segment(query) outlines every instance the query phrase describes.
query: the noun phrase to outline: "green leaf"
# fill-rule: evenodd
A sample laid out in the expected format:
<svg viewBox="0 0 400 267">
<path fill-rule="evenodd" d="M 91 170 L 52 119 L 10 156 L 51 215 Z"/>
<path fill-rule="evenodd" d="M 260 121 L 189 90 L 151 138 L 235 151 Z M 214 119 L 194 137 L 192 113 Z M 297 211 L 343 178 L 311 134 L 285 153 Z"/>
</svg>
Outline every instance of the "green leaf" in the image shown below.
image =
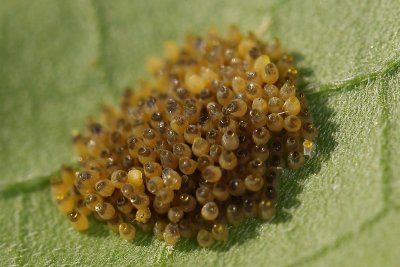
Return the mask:
<svg viewBox="0 0 400 267">
<path fill-rule="evenodd" d="M 0 3 L 0 115 L 1 121 L 0 218 L 2 229 L 0 236 L 0 258 L 5 265 L 60 265 L 211 266 L 398 266 L 400 205 L 399 153 L 400 137 L 400 72 L 400 25 L 398 21 L 400 6 L 396 0 L 378 1 L 310 1 L 273 1 L 267 4 L 260 0 L 245 3 L 241 1 L 113 1 L 9 1 Z M 145 55 L 161 53 L 163 40 L 181 40 L 186 32 L 203 33 L 209 25 L 216 24 L 223 32 L 230 23 L 236 23 L 244 30 L 255 29 L 266 18 L 272 23 L 265 37 L 278 36 L 285 47 L 296 55 L 319 132 L 318 142 L 319 154 L 300 171 L 286 171 L 282 182 L 278 215 L 271 224 L 252 220 L 237 228 L 232 228 L 230 242 L 207 249 L 201 249 L 192 241 L 181 241 L 170 254 L 164 244 L 141 232 L 134 244 L 126 243 L 96 222 L 86 235 L 71 230 L 65 217 L 58 214 L 47 185 L 50 176 L 63 163 L 74 162 L 69 140 L 71 129 L 82 128 L 86 117 L 98 115 L 101 103 L 115 103 L 124 87 L 135 84 L 139 79 L 148 78 L 144 70 Z"/>
</svg>

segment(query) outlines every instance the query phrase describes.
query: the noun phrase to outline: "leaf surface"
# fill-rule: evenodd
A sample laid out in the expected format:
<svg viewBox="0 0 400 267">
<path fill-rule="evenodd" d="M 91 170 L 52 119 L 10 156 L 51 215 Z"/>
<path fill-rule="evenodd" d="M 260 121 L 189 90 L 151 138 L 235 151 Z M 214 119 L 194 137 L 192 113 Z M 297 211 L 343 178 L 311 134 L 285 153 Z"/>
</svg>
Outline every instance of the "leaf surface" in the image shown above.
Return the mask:
<svg viewBox="0 0 400 267">
<path fill-rule="evenodd" d="M 398 21 L 400 6 L 397 1 L 293 1 L 254 1 L 245 4 L 241 1 L 116 1 L 111 4 L 106 1 L 56 1 L 40 0 L 28 4 L 24 0 L 0 3 L 0 115 L 2 127 L 0 136 L 1 154 L 0 204 L 1 208 L 0 259 L 7 265 L 76 265 L 191 266 L 383 266 L 396 266 L 398 261 L 400 205 L 399 152 L 400 139 L 399 48 L 400 25 Z M 93 222 L 93 228 L 85 235 L 71 229 L 66 218 L 58 214 L 47 185 L 50 176 L 61 164 L 74 161 L 69 137 L 72 129 L 83 127 L 86 117 L 98 115 L 101 103 L 116 103 L 122 89 L 148 77 L 144 69 L 146 55 L 160 53 L 165 40 L 182 40 L 186 32 L 204 33 L 209 24 L 216 24 L 223 32 L 230 23 L 237 23 L 244 31 L 256 28 L 266 18 L 271 21 L 270 30 L 265 37 L 279 36 L 287 50 L 294 52 L 307 88 L 307 95 L 319 131 L 318 144 L 319 154 L 300 171 L 285 171 L 280 192 L 280 204 L 277 217 L 271 224 L 253 220 L 231 230 L 231 239 L 225 244 L 202 250 L 192 241 L 181 241 L 170 254 L 164 244 L 140 232 L 136 242 L 127 245 L 116 235 L 109 233 L 103 225 Z"/>
</svg>

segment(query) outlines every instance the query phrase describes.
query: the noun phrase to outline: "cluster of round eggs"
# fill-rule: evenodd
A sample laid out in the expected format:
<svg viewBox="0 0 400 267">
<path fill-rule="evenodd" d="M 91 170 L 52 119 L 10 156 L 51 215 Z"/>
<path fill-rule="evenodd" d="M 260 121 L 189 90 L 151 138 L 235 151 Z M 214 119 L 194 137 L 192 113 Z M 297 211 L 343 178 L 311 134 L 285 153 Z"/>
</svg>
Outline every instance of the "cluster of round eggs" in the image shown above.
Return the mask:
<svg viewBox="0 0 400 267">
<path fill-rule="evenodd" d="M 269 221 L 274 216 L 279 176 L 286 166 L 292 169 L 300 168 L 307 157 L 312 157 L 315 153 L 314 140 L 316 133 L 304 94 L 296 90 L 297 72 L 291 56 L 283 53 L 278 39 L 264 44 L 253 34 L 242 35 L 235 27 L 231 27 L 227 37 L 222 39 L 216 31 L 211 30 L 203 37 L 188 35 L 181 49 L 173 42 L 167 42 L 165 59 L 150 58 L 147 69 L 156 77 L 153 83 L 142 83 L 134 93 L 128 90 L 124 93 L 120 110 L 105 106 L 101 122 L 89 121 L 86 135 L 76 134 L 73 138 L 74 146 L 80 158 L 78 171 L 67 167 L 62 168 L 60 177 L 55 177 L 52 182 L 52 191 L 60 210 L 69 215 L 72 226 L 78 230 L 85 230 L 89 227 L 88 216 L 93 215 L 126 240 L 134 239 L 137 226 L 144 231 L 152 231 L 157 239 L 163 240 L 170 245 L 174 245 L 180 237 L 196 237 L 200 246 L 207 247 L 218 241 L 226 241 L 228 237 L 228 225 L 238 225 L 243 219 L 258 217 Z"/>
</svg>

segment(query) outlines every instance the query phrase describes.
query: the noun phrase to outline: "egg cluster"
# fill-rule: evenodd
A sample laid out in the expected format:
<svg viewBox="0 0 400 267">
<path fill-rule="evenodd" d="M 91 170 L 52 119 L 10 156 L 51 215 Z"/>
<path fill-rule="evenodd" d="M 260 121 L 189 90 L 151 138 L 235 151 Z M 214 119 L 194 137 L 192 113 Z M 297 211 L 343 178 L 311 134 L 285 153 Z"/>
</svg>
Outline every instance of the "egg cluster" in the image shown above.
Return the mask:
<svg viewBox="0 0 400 267">
<path fill-rule="evenodd" d="M 134 239 L 137 226 L 144 231 L 152 231 L 157 238 L 172 246 L 181 238 L 197 237 L 199 245 L 205 247 L 212 245 L 215 241 L 226 241 L 228 237 L 228 225 L 238 225 L 246 218 L 258 217 L 268 221 L 274 216 L 279 177 L 285 167 L 296 169 L 302 166 L 306 158 L 315 155 L 314 140 L 316 133 L 304 94 L 296 89 L 298 74 L 291 55 L 284 54 L 278 39 L 265 44 L 253 34 L 242 35 L 235 27 L 231 27 L 227 37 L 223 38 L 212 29 L 203 37 L 188 35 L 181 49 L 173 42 L 166 42 L 165 59 L 151 58 L 148 63 L 148 70 L 156 77 L 153 83 L 143 83 L 133 92 L 127 90 L 123 96 L 120 110 L 105 106 L 101 123 L 93 120 L 88 123 L 87 133 L 74 135 L 73 140 L 75 149 L 80 158 L 78 171 L 68 167 L 62 168 L 61 175 L 52 180 L 52 191 L 60 211 L 69 215 L 72 226 L 77 230 L 85 230 L 89 227 L 88 216 L 93 215 L 126 240 Z"/>
</svg>

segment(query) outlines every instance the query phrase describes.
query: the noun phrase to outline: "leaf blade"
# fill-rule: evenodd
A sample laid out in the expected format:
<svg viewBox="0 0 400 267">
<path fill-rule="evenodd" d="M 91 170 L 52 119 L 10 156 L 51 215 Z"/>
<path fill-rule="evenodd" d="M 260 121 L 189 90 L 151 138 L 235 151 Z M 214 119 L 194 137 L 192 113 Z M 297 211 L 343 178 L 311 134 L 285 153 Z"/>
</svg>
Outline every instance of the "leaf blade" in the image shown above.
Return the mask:
<svg viewBox="0 0 400 267">
<path fill-rule="evenodd" d="M 349 6 L 338 5 L 334 0 L 315 4 L 309 0 L 299 3 L 294 1 L 274 2 L 267 11 L 262 1 L 257 1 L 238 10 L 239 1 L 221 1 L 217 4 L 198 2 L 171 7 L 174 1 L 144 3 L 118 2 L 111 7 L 104 2 L 51 2 L 43 0 L 26 10 L 23 2 L 4 3 L 0 13 L 0 26 L 1 32 L 0 52 L 3 66 L 0 70 L 0 82 L 7 90 L 0 90 L 0 115 L 4 120 L 5 129 L 0 137 L 2 148 L 0 159 L 7 168 L 1 168 L 1 190 L 0 203 L 3 208 L 0 219 L 5 230 L 0 235 L 0 257 L 15 265 L 56 265 L 76 263 L 82 265 L 149 265 L 182 266 L 204 264 L 219 266 L 230 265 L 254 266 L 268 263 L 273 266 L 323 266 L 327 261 L 333 266 L 353 266 L 357 264 L 395 266 L 397 261 L 395 230 L 390 231 L 385 227 L 394 228 L 398 216 L 399 196 L 397 154 L 398 139 L 399 65 L 396 33 L 399 29 L 395 20 L 398 7 L 395 1 L 384 1 L 378 10 L 374 1 L 345 3 Z M 41 183 L 58 164 L 72 160 L 68 139 L 70 129 L 81 125 L 86 116 L 96 114 L 98 104 L 107 101 L 114 102 L 122 87 L 142 77 L 145 54 L 159 50 L 164 39 L 180 39 L 186 31 L 204 31 L 203 26 L 214 22 L 222 29 L 231 22 L 244 22 L 243 29 L 249 29 L 260 22 L 267 12 L 272 18 L 272 33 L 282 37 L 282 43 L 291 50 L 302 53 L 303 61 L 299 64 L 305 74 L 307 66 L 314 71 L 307 81 L 329 84 L 307 93 L 321 133 L 318 140 L 320 155 L 299 172 L 286 172 L 282 187 L 280 213 L 273 224 L 251 221 L 234 230 L 229 243 L 210 250 L 199 249 L 192 241 L 179 243 L 172 255 L 168 254 L 165 245 L 139 233 L 139 241 L 128 245 L 98 224 L 87 234 L 80 234 L 71 230 L 65 217 L 59 216 L 51 200 L 48 188 L 40 189 Z M 330 44 L 326 35 L 318 42 L 313 42 L 315 31 L 331 33 L 336 29 L 329 29 L 330 24 L 339 25 L 342 21 L 354 27 Z M 382 256 L 371 258 L 375 243 L 379 243 Z M 375 26 L 367 23 L 371 14 L 381 18 Z M 153 11 L 154 17 L 149 25 L 145 6 Z M 364 49 L 371 42 L 386 49 Z M 51 20 L 57 21 L 57 16 L 66 20 L 53 26 Z M 354 76 L 358 78 L 335 85 L 339 81 Z M 222 16 L 211 16 L 216 9 L 222 10 Z M 356 30 L 364 34 L 367 29 L 368 35 L 351 36 Z M 353 13 L 339 12 L 346 6 Z M 32 181 L 39 184 L 33 192 Z M 18 28 L 23 28 L 25 32 L 13 32 Z M 81 41 L 69 44 L 69 39 Z M 14 17 L 6 14 L 13 11 Z M 38 67 L 37 58 L 42 60 Z M 192 10 L 198 10 L 194 17 Z M 189 18 L 193 23 L 185 23 Z M 130 53 L 133 46 L 137 50 Z M 347 59 L 351 64 L 345 65 Z M 12 116 L 5 118 L 11 112 Z"/>
</svg>

